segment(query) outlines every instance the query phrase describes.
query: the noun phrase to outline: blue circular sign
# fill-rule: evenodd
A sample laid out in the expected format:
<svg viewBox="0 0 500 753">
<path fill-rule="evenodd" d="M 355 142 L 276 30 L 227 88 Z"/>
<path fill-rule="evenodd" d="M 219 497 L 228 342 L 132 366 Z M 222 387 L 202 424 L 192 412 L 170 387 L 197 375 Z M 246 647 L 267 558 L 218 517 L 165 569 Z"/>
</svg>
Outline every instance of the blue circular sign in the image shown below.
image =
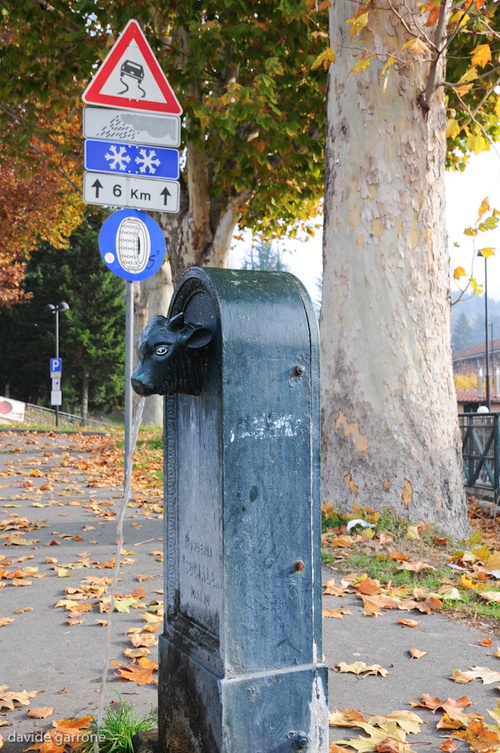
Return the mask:
<svg viewBox="0 0 500 753">
<path fill-rule="evenodd" d="M 104 223 L 99 234 L 99 246 L 102 258 L 107 267 L 116 275 L 128 281 L 139 281 L 153 276 L 160 268 L 164 262 L 166 246 L 164 235 L 158 223 L 147 214 L 141 211 L 132 209 L 125 209 L 114 212 Z"/>
</svg>

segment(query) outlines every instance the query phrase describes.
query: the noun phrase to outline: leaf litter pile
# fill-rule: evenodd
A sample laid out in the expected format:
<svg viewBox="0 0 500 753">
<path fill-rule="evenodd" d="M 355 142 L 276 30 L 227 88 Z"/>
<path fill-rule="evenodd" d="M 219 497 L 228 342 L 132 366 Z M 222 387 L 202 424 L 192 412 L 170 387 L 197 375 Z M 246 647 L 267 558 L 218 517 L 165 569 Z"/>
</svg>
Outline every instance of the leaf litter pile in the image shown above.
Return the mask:
<svg viewBox="0 0 500 753">
<path fill-rule="evenodd" d="M 468 502 L 472 534 L 468 540 L 456 544 L 427 524 L 398 520 L 389 511 L 379 512 L 355 505 L 351 514 L 339 514 L 332 503 L 323 505 L 322 559 L 334 568 L 336 574 L 324 584 L 323 594 L 343 599 L 349 594 L 362 602 L 364 616 L 373 619 L 392 609 L 401 628 L 417 628 L 426 615 L 438 612 L 454 620 L 467 623 L 488 633 L 478 644 L 487 648 L 494 646 L 491 636 L 500 636 L 500 532 L 493 517 L 473 498 Z M 380 753 L 413 753 L 428 742 L 409 743 L 407 735 L 418 733 L 426 721 L 413 710 L 396 710 L 386 716 L 372 716 L 352 707 L 328 712 L 330 728 L 354 729 L 365 734 L 355 737 L 349 735 L 330 743 L 330 753 L 340 753 L 353 749 L 361 752 L 376 751 Z M 409 700 L 407 705 L 429 711 L 437 718 L 436 728 L 444 739 L 438 747 L 442 751 L 471 750 L 480 753 L 500 752 L 500 702 L 484 716 L 471 710 L 472 700 L 467 696 L 442 699 L 424 693 L 420 700 Z M 455 669 L 449 679 L 460 685 L 479 680 L 500 694 L 500 661 L 497 668 L 474 666 L 467 670 Z M 357 661 L 352 663 L 340 662 L 331 670 L 341 673 L 351 673 L 360 678 L 372 676 L 382 683 L 389 671 L 376 664 L 370 665 Z M 342 605 L 337 608 L 323 608 L 323 618 L 349 621 L 350 609 Z M 429 653 L 416 648 L 408 648 L 408 658 L 419 660 Z M 490 655 L 500 660 L 500 646 Z"/>
<path fill-rule="evenodd" d="M 142 584 L 154 578 L 152 574 L 136 575 L 137 587 L 125 593 L 112 595 L 108 592 L 115 563 L 114 555 L 100 561 L 87 551 L 81 552 L 70 562 L 59 562 L 57 547 L 66 540 L 91 546 L 99 542 L 93 538 L 100 525 L 115 524 L 123 488 L 123 454 L 118 435 L 73 435 L 70 441 L 60 439 L 54 432 L 48 435 L 31 432 L 21 435 L 2 432 L 2 453 L 7 459 L 0 470 L 0 591 L 7 588 L 26 589 L 27 594 L 35 582 L 46 577 L 61 579 L 61 597 L 53 606 L 66 612 L 66 625 L 74 629 L 88 618 L 106 627 L 112 598 L 115 612 L 126 614 L 138 609 L 142 626 L 129 628 L 124 632 L 129 645 L 124 650 L 124 662 L 113 660 L 115 681 L 129 681 L 137 685 L 156 684 L 157 663 L 152 654 L 158 642 L 157 634 L 161 627 L 163 614 L 162 590 L 157 591 L 158 598 L 149 598 Z M 159 432 L 141 433 L 139 461 L 134 464 L 132 486 L 134 493 L 127 514 L 133 520 L 131 526 L 140 530 L 143 519 L 162 519 L 162 466 L 161 439 Z M 52 722 L 52 729 L 31 748 L 46 753 L 62 753 L 73 750 L 90 727 L 91 717 L 64 719 Z M 46 719 L 54 713 L 54 707 L 31 705 L 40 690 L 20 691 L 0 683 L 0 727 L 12 726 L 7 713 L 28 705 L 27 714 L 32 719 Z M 43 518 L 44 508 L 79 506 L 89 519 L 79 530 L 69 533 L 43 530 L 50 526 Z M 15 639 L 16 620 L 34 608 L 24 605 L 11 615 L 0 613 L 0 628 L 4 642 Z M 161 535 L 151 543 L 152 563 L 163 562 Z M 135 551 L 121 551 L 121 568 L 133 564 Z M 117 490 L 111 499 L 99 499 L 98 489 Z M 39 514 L 32 518 L 18 512 L 20 507 L 26 508 L 27 504 Z M 4 741 L 0 733 L 0 749 Z"/>
</svg>

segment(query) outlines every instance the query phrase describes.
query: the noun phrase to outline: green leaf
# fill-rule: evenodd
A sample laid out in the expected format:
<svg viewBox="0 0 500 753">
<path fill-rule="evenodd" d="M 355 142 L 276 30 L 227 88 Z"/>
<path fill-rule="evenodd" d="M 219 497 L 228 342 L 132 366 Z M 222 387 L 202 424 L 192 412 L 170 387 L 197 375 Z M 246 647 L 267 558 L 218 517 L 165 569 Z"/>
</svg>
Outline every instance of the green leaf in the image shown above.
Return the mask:
<svg viewBox="0 0 500 753">
<path fill-rule="evenodd" d="M 478 229 L 483 232 L 496 229 L 498 225 L 499 221 L 499 217 L 491 216 L 482 222 L 478 225 Z"/>
</svg>

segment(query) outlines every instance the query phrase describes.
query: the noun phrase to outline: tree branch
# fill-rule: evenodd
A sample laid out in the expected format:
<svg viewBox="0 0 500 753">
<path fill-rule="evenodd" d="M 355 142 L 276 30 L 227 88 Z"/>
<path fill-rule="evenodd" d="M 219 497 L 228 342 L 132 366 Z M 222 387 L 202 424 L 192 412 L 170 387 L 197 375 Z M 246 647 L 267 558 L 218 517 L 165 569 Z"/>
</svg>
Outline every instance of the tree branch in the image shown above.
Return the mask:
<svg viewBox="0 0 500 753">
<path fill-rule="evenodd" d="M 425 90 L 421 94 L 419 98 L 422 108 L 429 107 L 429 103 L 437 87 L 437 69 L 442 55 L 446 48 L 446 44 L 443 45 L 443 41 L 446 37 L 446 28 L 448 13 L 449 0 L 442 0 L 439 17 L 434 37 L 434 49 L 436 50 L 434 58 L 431 64 L 428 78 Z"/>
</svg>

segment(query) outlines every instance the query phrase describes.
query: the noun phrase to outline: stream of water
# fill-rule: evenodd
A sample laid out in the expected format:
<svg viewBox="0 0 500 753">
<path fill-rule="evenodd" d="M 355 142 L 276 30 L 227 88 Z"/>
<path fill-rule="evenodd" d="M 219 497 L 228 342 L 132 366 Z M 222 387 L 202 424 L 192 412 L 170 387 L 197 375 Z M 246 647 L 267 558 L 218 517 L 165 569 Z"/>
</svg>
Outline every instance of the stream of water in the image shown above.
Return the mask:
<svg viewBox="0 0 500 753">
<path fill-rule="evenodd" d="M 132 468 L 133 454 L 136 446 L 139 429 L 141 424 L 145 398 L 140 396 L 133 416 L 129 451 L 124 459 L 124 491 L 117 519 L 117 539 L 115 555 L 115 563 L 112 582 L 110 590 L 110 597 L 109 614 L 106 629 L 106 637 L 105 656 L 99 694 L 99 702 L 97 718 L 97 730 L 101 728 L 104 710 L 105 691 L 109 672 L 113 615 L 115 603 L 115 595 L 119 574 L 121 553 L 123 546 L 123 528 L 127 506 L 130 500 L 132 489 Z M 94 742 L 94 753 L 99 753 L 98 733 Z"/>
</svg>

